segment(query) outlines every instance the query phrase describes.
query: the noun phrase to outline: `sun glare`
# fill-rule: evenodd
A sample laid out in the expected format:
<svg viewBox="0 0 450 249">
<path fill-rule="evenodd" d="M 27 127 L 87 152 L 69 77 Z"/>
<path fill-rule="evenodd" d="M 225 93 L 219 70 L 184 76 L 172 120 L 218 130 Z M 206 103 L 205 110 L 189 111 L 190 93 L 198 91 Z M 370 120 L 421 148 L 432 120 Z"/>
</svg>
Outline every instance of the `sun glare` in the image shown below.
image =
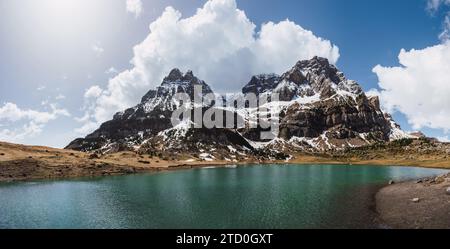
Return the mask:
<svg viewBox="0 0 450 249">
<path fill-rule="evenodd" d="M 17 1 L 25 4 L 21 4 L 23 14 L 34 21 L 28 25 L 33 25 L 33 28 L 46 32 L 56 33 L 65 32 L 82 32 L 88 29 L 93 28 L 100 22 L 104 20 L 105 10 L 107 8 L 108 1 L 102 0 L 42 0 L 38 1 L 34 0 Z"/>
</svg>

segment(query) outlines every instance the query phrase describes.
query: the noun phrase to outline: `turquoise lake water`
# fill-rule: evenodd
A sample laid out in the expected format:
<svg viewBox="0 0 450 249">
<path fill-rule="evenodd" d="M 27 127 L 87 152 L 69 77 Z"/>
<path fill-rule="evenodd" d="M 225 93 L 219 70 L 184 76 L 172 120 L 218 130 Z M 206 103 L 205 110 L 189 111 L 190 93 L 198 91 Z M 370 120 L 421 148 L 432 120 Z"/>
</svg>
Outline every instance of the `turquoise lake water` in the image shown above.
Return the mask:
<svg viewBox="0 0 450 249">
<path fill-rule="evenodd" d="M 373 228 L 382 227 L 376 220 L 374 209 L 374 195 L 379 187 L 386 184 L 390 180 L 398 181 L 442 174 L 444 170 L 398 167 L 310 165 L 306 166 L 261 165 L 232 168 L 211 168 L 149 174 L 67 180 L 12 183 L 0 183 L 0 228 Z"/>
</svg>

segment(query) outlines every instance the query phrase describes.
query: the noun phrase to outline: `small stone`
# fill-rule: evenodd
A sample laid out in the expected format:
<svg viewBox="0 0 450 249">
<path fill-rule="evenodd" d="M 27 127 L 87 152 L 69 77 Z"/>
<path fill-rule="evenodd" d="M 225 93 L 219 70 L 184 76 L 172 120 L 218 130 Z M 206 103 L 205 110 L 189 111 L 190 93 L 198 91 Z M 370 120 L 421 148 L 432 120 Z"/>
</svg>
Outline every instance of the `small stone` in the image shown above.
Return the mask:
<svg viewBox="0 0 450 249">
<path fill-rule="evenodd" d="M 411 200 L 415 203 L 419 203 L 420 202 L 420 198 L 415 198 Z"/>
<path fill-rule="evenodd" d="M 445 180 L 444 176 L 438 176 L 440 177 L 436 177 L 434 180 L 436 184 L 439 184 L 444 182 Z"/>
<path fill-rule="evenodd" d="M 423 183 L 423 180 L 417 180 L 416 183 L 418 184 Z"/>
<path fill-rule="evenodd" d="M 390 182 L 389 180 L 389 185 L 391 185 L 395 184 L 395 183 L 392 179 Z"/>
<path fill-rule="evenodd" d="M 449 186 L 446 190 L 446 194 L 449 195 L 450 195 L 450 188 Z"/>
<path fill-rule="evenodd" d="M 94 153 L 90 155 L 89 154 L 89 159 L 99 159 L 99 155 Z"/>
</svg>

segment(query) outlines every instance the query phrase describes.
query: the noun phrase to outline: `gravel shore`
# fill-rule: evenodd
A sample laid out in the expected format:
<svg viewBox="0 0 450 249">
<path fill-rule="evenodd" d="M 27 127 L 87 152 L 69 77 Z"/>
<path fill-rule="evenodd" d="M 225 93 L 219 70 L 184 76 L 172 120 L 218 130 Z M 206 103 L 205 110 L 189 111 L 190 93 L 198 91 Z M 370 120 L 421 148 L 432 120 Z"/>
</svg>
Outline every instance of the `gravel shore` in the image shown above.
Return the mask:
<svg viewBox="0 0 450 249">
<path fill-rule="evenodd" d="M 450 174 L 419 180 L 389 185 L 378 192 L 376 196 L 376 200 L 377 210 L 383 223 L 391 228 L 398 229 L 450 229 L 450 194 L 448 193 L 450 185 Z"/>
</svg>

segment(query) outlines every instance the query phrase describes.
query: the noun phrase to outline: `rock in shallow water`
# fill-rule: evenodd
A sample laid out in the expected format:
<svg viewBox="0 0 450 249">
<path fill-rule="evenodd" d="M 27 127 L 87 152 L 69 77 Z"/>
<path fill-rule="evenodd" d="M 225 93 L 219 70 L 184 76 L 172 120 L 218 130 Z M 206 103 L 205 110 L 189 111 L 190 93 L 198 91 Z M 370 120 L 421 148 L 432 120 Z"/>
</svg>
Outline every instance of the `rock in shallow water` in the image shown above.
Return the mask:
<svg viewBox="0 0 450 249">
<path fill-rule="evenodd" d="M 419 203 L 420 202 L 420 198 L 415 198 L 411 200 L 415 203 Z"/>
<path fill-rule="evenodd" d="M 450 188 L 449 186 L 446 190 L 446 194 L 449 195 L 450 195 Z"/>
</svg>

